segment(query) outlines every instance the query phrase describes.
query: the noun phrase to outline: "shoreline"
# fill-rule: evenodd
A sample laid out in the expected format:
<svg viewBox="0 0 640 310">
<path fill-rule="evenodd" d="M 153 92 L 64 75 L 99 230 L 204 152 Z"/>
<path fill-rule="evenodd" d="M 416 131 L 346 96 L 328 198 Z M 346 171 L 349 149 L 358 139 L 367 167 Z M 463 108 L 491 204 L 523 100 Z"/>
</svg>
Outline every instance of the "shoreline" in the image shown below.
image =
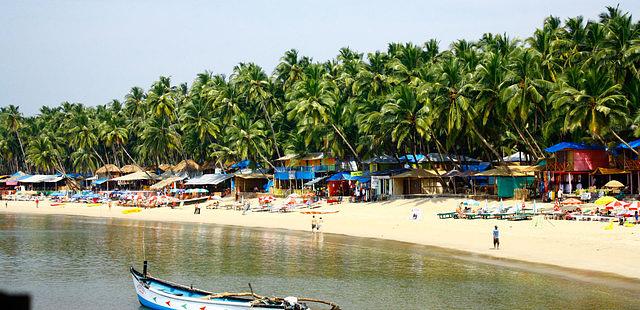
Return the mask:
<svg viewBox="0 0 640 310">
<path fill-rule="evenodd" d="M 605 276 L 619 283 L 621 288 L 625 288 L 625 283 L 632 285 L 640 279 L 640 250 L 640 224 L 632 228 L 614 226 L 614 230 L 604 230 L 605 223 L 565 221 L 523 221 L 513 222 L 502 220 L 470 220 L 438 219 L 436 213 L 453 210 L 460 199 L 414 199 L 371 203 L 347 203 L 331 206 L 324 206 L 313 211 L 339 210 L 339 213 L 316 215 L 324 218 L 322 232 L 349 236 L 387 240 L 434 247 L 456 252 L 470 259 L 491 264 L 504 264 L 527 270 L 527 263 L 537 264 L 532 269 L 551 271 L 554 275 L 578 279 Z M 296 212 L 286 213 L 251 212 L 243 216 L 241 211 L 202 208 L 202 214 L 193 214 L 194 206 L 188 206 L 178 209 L 163 208 L 155 209 L 144 209 L 138 213 L 124 214 L 120 212 L 131 208 L 114 206 L 110 211 L 106 205 L 94 207 L 69 203 L 64 206 L 50 206 L 48 201 L 41 202 L 38 209 L 33 202 L 9 201 L 9 207 L 5 209 L 3 200 L 0 204 L 0 213 L 9 214 L 64 215 L 202 224 L 212 224 L 303 231 L 310 231 L 311 216 Z M 490 233 L 494 225 L 498 225 L 501 231 L 501 250 L 493 250 Z M 412 208 L 421 208 L 423 217 L 417 221 L 408 220 Z M 552 270 L 555 266 L 566 270 L 566 274 L 559 270 Z"/>
</svg>

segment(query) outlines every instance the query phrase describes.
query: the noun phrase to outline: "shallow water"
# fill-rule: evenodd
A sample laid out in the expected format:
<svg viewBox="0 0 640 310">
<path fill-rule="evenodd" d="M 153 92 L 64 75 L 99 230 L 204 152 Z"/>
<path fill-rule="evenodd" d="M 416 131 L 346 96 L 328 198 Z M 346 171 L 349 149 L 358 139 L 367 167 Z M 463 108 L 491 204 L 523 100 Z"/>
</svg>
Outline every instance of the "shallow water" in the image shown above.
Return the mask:
<svg viewBox="0 0 640 310">
<path fill-rule="evenodd" d="M 557 275 L 574 272 L 555 269 L 549 272 L 537 265 L 528 268 L 526 264 L 502 264 L 498 261 L 462 255 L 436 248 L 396 242 L 336 235 L 223 226 L 61 216 L 0 215 L 0 291 L 27 292 L 33 296 L 34 309 L 140 309 L 127 268 L 132 264 L 140 268 L 144 257 L 150 262 L 150 273 L 162 278 L 212 291 L 247 291 L 249 281 L 257 293 L 265 295 L 287 295 L 313 297 L 332 300 L 346 309 L 463 309 L 566 308 L 612 309 L 637 308 L 637 298 L 640 294 L 640 282 L 612 279 L 608 277 L 590 277 L 588 282 Z"/>
</svg>

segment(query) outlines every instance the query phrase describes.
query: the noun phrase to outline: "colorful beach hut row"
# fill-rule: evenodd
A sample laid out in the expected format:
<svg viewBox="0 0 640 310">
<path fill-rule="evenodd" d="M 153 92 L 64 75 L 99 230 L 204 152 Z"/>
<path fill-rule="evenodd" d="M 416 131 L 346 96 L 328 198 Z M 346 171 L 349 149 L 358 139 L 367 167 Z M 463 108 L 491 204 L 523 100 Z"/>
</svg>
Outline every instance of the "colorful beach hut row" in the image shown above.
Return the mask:
<svg viewBox="0 0 640 310">
<path fill-rule="evenodd" d="M 591 187 L 601 188 L 607 181 L 617 180 L 628 186 L 628 191 L 640 193 L 640 161 L 630 147 L 636 150 L 640 149 L 640 140 L 631 141 L 628 145 L 622 143 L 613 148 L 608 149 L 604 146 L 586 144 L 582 143 L 562 142 L 545 149 L 551 156 L 540 163 L 540 172 L 541 190 L 545 193 L 552 191 L 557 192 L 560 188 L 565 193 L 570 193 Z"/>
</svg>

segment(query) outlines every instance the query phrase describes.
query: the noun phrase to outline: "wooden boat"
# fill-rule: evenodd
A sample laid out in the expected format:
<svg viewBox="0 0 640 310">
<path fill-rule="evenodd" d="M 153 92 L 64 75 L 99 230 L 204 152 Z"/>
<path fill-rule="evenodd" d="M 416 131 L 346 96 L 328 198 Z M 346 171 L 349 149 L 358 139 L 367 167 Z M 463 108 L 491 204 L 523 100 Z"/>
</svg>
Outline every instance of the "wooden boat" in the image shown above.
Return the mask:
<svg viewBox="0 0 640 310">
<path fill-rule="evenodd" d="M 140 208 L 133 208 L 129 209 L 123 210 L 121 212 L 124 214 L 128 214 L 141 212 L 142 209 Z"/>
<path fill-rule="evenodd" d="M 339 212 L 339 210 L 334 210 L 330 211 L 303 211 L 300 213 L 305 214 L 315 214 L 313 215 L 320 214 L 334 214 Z"/>
<path fill-rule="evenodd" d="M 317 303 L 329 306 L 331 310 L 341 310 L 338 306 L 333 303 L 314 299 L 290 297 L 285 298 L 260 296 L 253 293 L 223 293 L 217 294 L 163 280 L 150 276 L 147 272 L 147 263 L 145 260 L 142 274 L 131 267 L 130 270 L 139 302 L 144 306 L 152 309 L 165 310 L 176 309 L 183 310 L 208 310 L 265 309 L 302 310 L 311 310 L 306 303 Z"/>
<path fill-rule="evenodd" d="M 206 197 L 200 197 L 188 199 L 177 201 L 177 205 L 189 205 L 203 203 L 207 201 L 208 199 L 208 197 L 204 196 Z"/>
</svg>

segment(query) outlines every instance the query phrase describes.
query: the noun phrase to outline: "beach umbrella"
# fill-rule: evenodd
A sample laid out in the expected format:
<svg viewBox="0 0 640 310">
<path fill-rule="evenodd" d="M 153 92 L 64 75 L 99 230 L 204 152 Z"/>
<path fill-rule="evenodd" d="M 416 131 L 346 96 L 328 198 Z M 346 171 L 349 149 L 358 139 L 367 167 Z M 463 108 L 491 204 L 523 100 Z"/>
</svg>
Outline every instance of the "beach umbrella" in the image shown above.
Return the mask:
<svg viewBox="0 0 640 310">
<path fill-rule="evenodd" d="M 613 180 L 608 182 L 603 186 L 606 187 L 613 188 L 617 188 L 624 187 L 624 185 L 620 182 L 616 180 Z"/>
<path fill-rule="evenodd" d="M 570 198 L 565 200 L 561 203 L 564 205 L 574 205 L 583 204 L 583 202 L 575 198 Z"/>
<path fill-rule="evenodd" d="M 538 212 L 537 211 L 536 201 L 534 198 L 532 208 L 534 213 Z"/>
<path fill-rule="evenodd" d="M 606 209 L 623 208 L 629 205 L 630 203 L 622 201 L 616 201 L 618 200 L 610 202 L 606 205 Z"/>
<path fill-rule="evenodd" d="M 618 201 L 617 200 L 615 197 L 609 196 L 605 196 L 598 198 L 594 203 L 597 205 L 606 205 L 614 201 Z"/>
<path fill-rule="evenodd" d="M 629 203 L 626 207 L 628 208 L 626 209 L 633 210 L 639 210 L 640 204 L 640 202 L 636 201 Z"/>
</svg>

